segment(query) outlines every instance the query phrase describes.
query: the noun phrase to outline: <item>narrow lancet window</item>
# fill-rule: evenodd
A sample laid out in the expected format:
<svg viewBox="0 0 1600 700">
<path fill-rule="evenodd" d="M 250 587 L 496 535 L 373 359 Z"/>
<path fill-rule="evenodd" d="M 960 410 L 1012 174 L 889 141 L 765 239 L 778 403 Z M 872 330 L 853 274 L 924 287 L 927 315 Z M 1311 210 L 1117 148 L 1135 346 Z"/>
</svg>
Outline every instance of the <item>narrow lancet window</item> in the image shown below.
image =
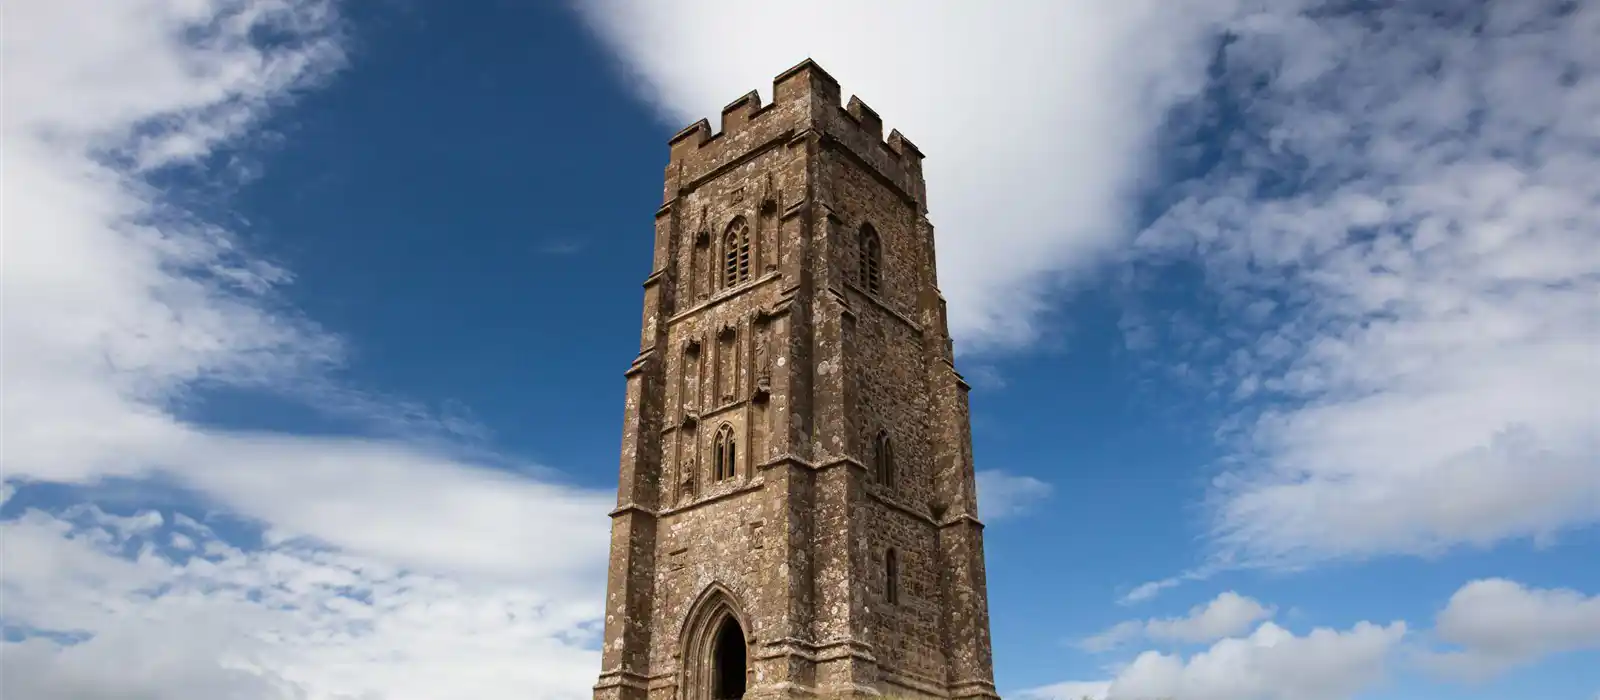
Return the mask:
<svg viewBox="0 0 1600 700">
<path fill-rule="evenodd" d="M 751 251 L 749 227 L 744 219 L 740 217 L 735 219 L 729 226 L 724 236 L 723 245 L 723 288 L 730 288 L 748 280 L 750 276 Z"/>
<path fill-rule="evenodd" d="M 898 554 L 896 550 L 888 549 L 885 556 L 885 601 L 892 605 L 899 603 L 899 569 Z"/>
<path fill-rule="evenodd" d="M 717 431 L 713 444 L 713 480 L 719 482 L 734 478 L 737 451 L 733 428 L 729 425 L 724 423 Z"/>
<path fill-rule="evenodd" d="M 858 249 L 858 274 L 860 287 L 873 294 L 880 293 L 882 285 L 882 250 L 881 241 L 875 229 L 869 224 L 863 224 L 859 232 Z"/>
<path fill-rule="evenodd" d="M 895 479 L 895 468 L 892 444 L 887 431 L 880 431 L 874 442 L 873 464 L 875 477 L 881 485 L 893 487 Z"/>
</svg>

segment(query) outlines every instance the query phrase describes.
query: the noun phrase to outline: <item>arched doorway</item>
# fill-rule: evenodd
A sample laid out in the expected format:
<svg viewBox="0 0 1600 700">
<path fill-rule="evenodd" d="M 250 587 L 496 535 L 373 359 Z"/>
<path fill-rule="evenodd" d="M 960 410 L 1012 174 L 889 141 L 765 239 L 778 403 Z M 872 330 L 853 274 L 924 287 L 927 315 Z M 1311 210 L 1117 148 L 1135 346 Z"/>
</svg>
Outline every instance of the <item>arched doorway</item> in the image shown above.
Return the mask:
<svg viewBox="0 0 1600 700">
<path fill-rule="evenodd" d="M 723 618 L 716 635 L 711 659 L 712 673 L 712 697 L 716 700 L 736 700 L 743 697 L 746 689 L 747 665 L 745 636 L 737 620 L 733 616 L 729 615 Z"/>
<path fill-rule="evenodd" d="M 742 607 L 733 593 L 721 584 L 709 584 L 686 614 L 680 634 L 681 663 L 680 688 L 677 700 L 737 700 L 745 696 L 750 686 L 750 650 L 756 642 L 749 620 L 741 613 Z"/>
</svg>

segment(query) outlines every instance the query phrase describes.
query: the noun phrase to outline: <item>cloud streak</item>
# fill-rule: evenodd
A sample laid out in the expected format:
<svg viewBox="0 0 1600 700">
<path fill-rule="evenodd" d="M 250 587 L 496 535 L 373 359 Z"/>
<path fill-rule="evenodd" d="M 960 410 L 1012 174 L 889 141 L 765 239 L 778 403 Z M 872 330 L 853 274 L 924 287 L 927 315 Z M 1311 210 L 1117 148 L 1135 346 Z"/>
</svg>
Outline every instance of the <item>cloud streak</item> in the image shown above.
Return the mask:
<svg viewBox="0 0 1600 700">
<path fill-rule="evenodd" d="M 1189 643 L 1208 643 L 1242 634 L 1255 624 L 1273 616 L 1276 610 L 1253 599 L 1227 590 L 1203 606 L 1195 606 L 1184 617 L 1126 621 L 1082 641 L 1079 646 L 1089 651 L 1099 652 L 1111 650 L 1131 641 L 1142 638 L 1160 642 Z"/>
<path fill-rule="evenodd" d="M 988 520 L 1004 519 L 1023 515 L 1050 498 L 1053 488 L 1050 484 L 1030 476 L 1012 474 L 998 470 L 981 470 L 976 473 L 978 494 L 980 501 L 980 513 Z"/>
</svg>

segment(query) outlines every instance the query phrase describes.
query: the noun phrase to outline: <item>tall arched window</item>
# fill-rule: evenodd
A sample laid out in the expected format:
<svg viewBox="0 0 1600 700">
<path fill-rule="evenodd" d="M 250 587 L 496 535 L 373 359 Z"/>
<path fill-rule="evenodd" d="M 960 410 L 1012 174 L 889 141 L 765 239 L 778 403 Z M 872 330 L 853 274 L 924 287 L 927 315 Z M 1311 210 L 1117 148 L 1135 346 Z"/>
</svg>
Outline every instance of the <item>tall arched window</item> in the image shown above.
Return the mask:
<svg viewBox="0 0 1600 700">
<path fill-rule="evenodd" d="M 858 276 L 861 287 L 874 294 L 880 293 L 882 285 L 882 260 L 881 241 L 875 229 L 869 224 L 863 224 L 858 233 Z"/>
<path fill-rule="evenodd" d="M 713 442 L 713 480 L 719 482 L 735 477 L 737 449 L 733 428 L 729 424 L 724 424 L 718 429 Z"/>
<path fill-rule="evenodd" d="M 729 225 L 723 240 L 723 288 L 730 288 L 748 280 L 750 275 L 751 255 L 749 227 L 743 217 L 737 217 Z"/>
<path fill-rule="evenodd" d="M 880 431 L 874 440 L 873 465 L 875 478 L 882 484 L 886 486 L 893 486 L 895 479 L 895 468 L 892 444 L 887 431 Z"/>
<path fill-rule="evenodd" d="M 899 588 L 898 584 L 899 570 L 898 554 L 895 549 L 891 548 L 886 551 L 885 560 L 885 601 L 892 605 L 899 603 Z"/>
</svg>

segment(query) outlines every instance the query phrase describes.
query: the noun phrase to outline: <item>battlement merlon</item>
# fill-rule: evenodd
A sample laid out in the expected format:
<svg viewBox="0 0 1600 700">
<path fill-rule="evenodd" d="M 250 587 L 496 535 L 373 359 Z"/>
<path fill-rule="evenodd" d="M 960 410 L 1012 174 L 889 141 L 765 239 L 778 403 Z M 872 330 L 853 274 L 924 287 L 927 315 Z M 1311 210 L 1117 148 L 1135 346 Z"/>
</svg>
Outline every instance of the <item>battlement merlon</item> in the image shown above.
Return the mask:
<svg viewBox="0 0 1600 700">
<path fill-rule="evenodd" d="M 758 91 L 752 90 L 722 108 L 719 131 L 712 132 L 708 119 L 702 119 L 681 130 L 669 140 L 670 162 L 667 169 L 669 179 L 694 176 L 688 170 L 704 172 L 710 161 L 719 161 L 753 145 L 741 143 L 738 137 L 748 131 L 768 132 L 781 123 L 797 133 L 813 129 L 846 144 L 869 162 L 897 172 L 884 172 L 890 179 L 903 182 L 908 195 L 920 202 L 924 200 L 922 169 L 923 152 L 896 129 L 884 138 L 882 118 L 858 96 L 852 96 L 848 104 L 842 103 L 839 82 L 809 58 L 780 74 L 773 81 L 772 104 L 762 105 Z"/>
</svg>

